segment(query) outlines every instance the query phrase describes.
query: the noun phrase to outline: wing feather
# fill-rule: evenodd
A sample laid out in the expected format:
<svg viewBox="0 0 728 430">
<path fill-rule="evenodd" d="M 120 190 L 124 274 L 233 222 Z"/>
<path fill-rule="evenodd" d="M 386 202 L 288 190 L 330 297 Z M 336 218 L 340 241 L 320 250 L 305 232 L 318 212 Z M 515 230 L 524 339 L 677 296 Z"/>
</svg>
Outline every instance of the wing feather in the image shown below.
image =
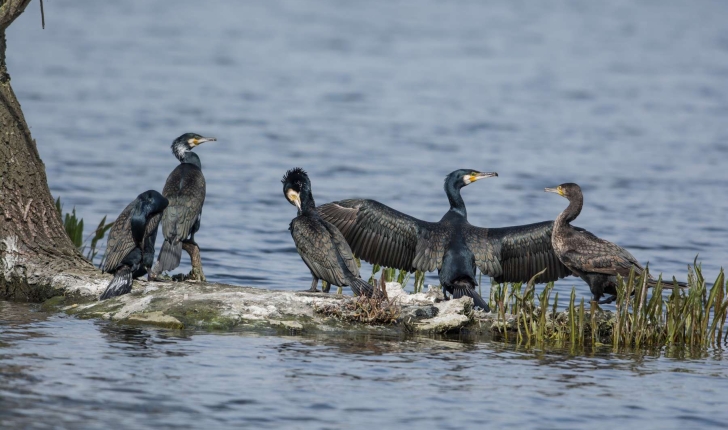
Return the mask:
<svg viewBox="0 0 728 430">
<path fill-rule="evenodd" d="M 537 279 L 539 283 L 550 282 L 571 275 L 571 271 L 566 266 L 560 262 L 553 249 L 551 242 L 551 233 L 553 226 L 553 222 L 547 221 L 538 223 L 511 227 L 487 229 L 468 225 L 464 230 L 466 242 L 476 258 L 476 264 L 482 272 L 494 278 L 498 282 L 526 282 L 543 269 L 548 268 L 547 272 Z"/>
<path fill-rule="evenodd" d="M 314 276 L 331 284 L 340 286 L 347 285 L 345 273 L 340 264 L 335 247 L 335 241 L 324 225 L 303 217 L 297 217 L 290 223 L 290 231 L 299 254 L 311 271 Z M 351 262 L 356 265 L 352 257 Z"/>
<path fill-rule="evenodd" d="M 122 261 L 135 247 L 131 231 L 131 213 L 136 201 L 135 199 L 125 208 L 117 218 L 109 232 L 105 257 L 102 269 L 105 273 L 110 273 L 114 271 L 118 268 Z"/>
<path fill-rule="evenodd" d="M 206 193 L 206 185 L 204 177 L 200 169 L 190 163 L 182 163 L 174 169 L 168 178 L 162 193 L 169 200 L 169 204 L 162 217 L 162 223 L 163 235 L 169 242 L 174 243 L 184 240 L 189 237 L 193 226 L 201 215 Z"/>
<path fill-rule="evenodd" d="M 318 210 L 324 220 L 331 223 L 341 231 L 355 255 L 372 264 L 410 271 L 418 270 L 432 271 L 441 266 L 448 235 L 437 223 L 425 222 L 395 210 L 374 200 L 360 199 L 353 199 L 334 202 L 319 206 Z"/>
</svg>

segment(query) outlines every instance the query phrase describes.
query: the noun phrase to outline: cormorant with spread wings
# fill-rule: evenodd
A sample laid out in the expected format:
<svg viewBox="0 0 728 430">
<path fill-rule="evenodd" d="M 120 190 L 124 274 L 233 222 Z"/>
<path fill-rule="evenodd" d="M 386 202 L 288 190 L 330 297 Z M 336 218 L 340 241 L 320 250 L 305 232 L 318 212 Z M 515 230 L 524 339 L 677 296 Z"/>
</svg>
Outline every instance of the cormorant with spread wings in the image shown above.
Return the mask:
<svg viewBox="0 0 728 430">
<path fill-rule="evenodd" d="M 548 270 L 536 280 L 541 283 L 553 281 L 572 274 L 555 256 L 551 242 L 552 221 L 519 226 L 486 229 L 474 226 L 468 222 L 466 208 L 460 193 L 461 188 L 483 178 L 497 176 L 497 173 L 483 173 L 468 168 L 451 172 L 446 178 L 444 188 L 451 206 L 439 222 L 426 222 L 397 211 L 374 200 L 362 199 L 343 200 L 322 205 L 318 209 L 323 219 L 335 225 L 343 234 L 356 256 L 370 263 L 410 271 L 433 271 L 438 268 L 441 285 L 456 298 L 464 296 L 472 297 L 476 306 L 485 310 L 489 307 L 476 291 L 476 269 L 500 282 L 525 282 L 544 269 Z"/>
</svg>

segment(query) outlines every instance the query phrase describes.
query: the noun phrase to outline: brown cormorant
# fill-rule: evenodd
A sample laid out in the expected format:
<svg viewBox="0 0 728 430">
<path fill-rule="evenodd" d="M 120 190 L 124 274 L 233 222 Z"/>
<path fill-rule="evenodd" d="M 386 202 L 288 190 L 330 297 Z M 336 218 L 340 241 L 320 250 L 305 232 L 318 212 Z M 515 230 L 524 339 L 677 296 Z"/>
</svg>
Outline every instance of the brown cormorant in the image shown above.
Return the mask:
<svg viewBox="0 0 728 430">
<path fill-rule="evenodd" d="M 186 133 L 175 140 L 171 146 L 173 154 L 181 163 L 169 175 L 163 190 L 163 194 L 170 202 L 162 217 L 162 225 L 164 240 L 157 262 L 152 271 L 152 276 L 155 277 L 164 271 L 172 270 L 178 267 L 180 263 L 183 243 L 191 247 L 190 255 L 193 260 L 193 271 L 200 280 L 204 280 L 201 267 L 195 267 L 193 253 L 199 254 L 199 248 L 194 240 L 194 235 L 200 228 L 201 214 L 206 192 L 206 182 L 201 170 L 201 163 L 199 157 L 191 150 L 202 143 L 210 141 L 216 141 L 216 138 L 208 138 L 192 133 Z"/>
<path fill-rule="evenodd" d="M 601 304 L 610 303 L 616 300 L 617 274 L 627 279 L 633 269 L 636 276 L 641 276 L 644 270 L 636 258 L 623 248 L 615 244 L 597 237 L 584 229 L 572 227 L 569 223 L 577 218 L 583 208 L 583 195 L 580 187 L 574 183 L 564 183 L 555 188 L 546 188 L 545 191 L 559 194 L 569 200 L 569 205 L 555 220 L 552 235 L 552 243 L 554 251 L 562 263 L 572 271 L 574 275 L 583 279 L 589 286 L 594 300 Z M 650 287 L 656 286 L 657 281 L 650 276 L 647 282 Z M 672 288 L 671 283 L 663 282 L 663 287 L 667 289 Z M 688 287 L 684 282 L 676 282 L 679 287 Z M 601 300 L 605 293 L 612 295 L 605 299 Z"/>
<path fill-rule="evenodd" d="M 106 255 L 102 271 L 115 274 L 113 278 L 100 298 L 102 300 L 129 293 L 132 287 L 132 278 L 140 277 L 148 271 L 153 263 L 155 242 L 158 227 L 163 211 L 168 205 L 168 200 L 156 191 L 150 190 L 141 194 L 123 210 L 114 223 L 109 233 Z"/>
<path fill-rule="evenodd" d="M 475 305 L 487 311 L 488 306 L 475 290 L 476 283 L 476 267 L 499 282 L 525 282 L 547 267 L 547 272 L 538 278 L 538 282 L 549 282 L 572 274 L 558 260 L 551 246 L 551 235 L 552 221 L 520 226 L 487 229 L 474 226 L 468 222 L 466 208 L 460 193 L 461 188 L 483 178 L 497 176 L 497 173 L 482 173 L 472 169 L 462 169 L 450 173 L 445 180 L 444 188 L 450 203 L 450 209 L 439 222 L 426 222 L 399 212 L 374 200 L 360 199 L 343 200 L 322 205 L 318 208 L 323 218 L 336 226 L 342 233 L 357 256 L 370 263 L 410 271 L 433 271 L 438 268 L 441 285 L 456 298 L 466 295 L 473 298 Z"/>
<path fill-rule="evenodd" d="M 349 246 L 340 231 L 332 224 L 322 219 L 317 210 L 312 193 L 310 181 L 305 171 L 300 168 L 295 168 L 286 172 L 282 180 L 284 194 L 287 200 L 298 208 L 298 214 L 291 222 L 289 228 L 299 254 L 309 269 L 313 278 L 311 287 L 309 291 L 316 292 L 316 287 L 320 279 L 337 286 L 350 286 L 355 295 L 363 295 L 371 297 L 374 291 L 372 286 L 360 278 L 358 266 Z"/>
</svg>

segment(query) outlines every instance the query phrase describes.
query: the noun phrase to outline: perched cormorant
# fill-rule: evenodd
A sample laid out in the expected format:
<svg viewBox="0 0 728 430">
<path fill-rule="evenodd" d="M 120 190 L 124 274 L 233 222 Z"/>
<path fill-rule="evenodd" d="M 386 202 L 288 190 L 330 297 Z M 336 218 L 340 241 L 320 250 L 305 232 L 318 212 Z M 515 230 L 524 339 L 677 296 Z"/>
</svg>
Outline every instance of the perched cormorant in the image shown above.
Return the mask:
<svg viewBox="0 0 728 430">
<path fill-rule="evenodd" d="M 106 255 L 102 270 L 107 273 L 113 273 L 114 277 L 100 298 L 102 300 L 129 293 L 132 287 L 132 278 L 143 276 L 150 268 L 153 263 L 157 230 L 163 211 L 168 205 L 168 200 L 156 191 L 150 190 L 141 194 L 125 208 L 117 218 L 109 233 Z"/>
<path fill-rule="evenodd" d="M 298 215 L 291 222 L 289 228 L 299 254 L 309 269 L 313 278 L 311 287 L 309 291 L 316 292 L 319 278 L 335 286 L 350 286 L 355 295 L 363 295 L 371 297 L 375 291 L 371 285 L 360 278 L 358 266 L 349 246 L 340 231 L 330 223 L 322 219 L 317 210 L 311 189 L 311 183 L 305 171 L 300 168 L 295 168 L 286 172 L 282 180 L 284 194 L 287 200 L 298 208 Z"/>
<path fill-rule="evenodd" d="M 162 225 L 164 240 L 157 262 L 152 271 L 152 276 L 155 277 L 164 271 L 172 270 L 178 267 L 180 263 L 183 244 L 191 247 L 190 255 L 192 260 L 194 278 L 205 280 L 200 262 L 197 268 L 194 260 L 200 260 L 193 255 L 199 256 L 199 248 L 194 240 L 194 235 L 200 228 L 201 214 L 206 192 L 206 182 L 201 170 L 201 163 L 199 157 L 191 150 L 202 143 L 210 141 L 216 141 L 216 138 L 208 138 L 192 133 L 186 133 L 175 140 L 171 146 L 173 154 L 177 157 L 181 164 L 175 168 L 168 177 L 162 193 L 169 201 L 169 206 L 164 212 L 162 219 Z"/>
<path fill-rule="evenodd" d="M 601 304 L 610 303 L 616 300 L 617 275 L 628 278 L 633 268 L 636 276 L 641 276 L 644 270 L 636 258 L 623 248 L 615 244 L 599 238 L 586 230 L 571 226 L 570 222 L 577 218 L 583 207 L 583 195 L 580 187 L 574 183 L 564 183 L 555 188 L 546 188 L 545 191 L 559 194 L 569 200 L 569 206 L 555 219 L 552 237 L 552 243 L 554 251 L 562 263 L 577 276 L 583 279 L 589 286 L 594 300 Z M 651 276 L 648 280 L 648 286 L 653 287 L 658 283 Z M 672 288 L 670 282 L 664 282 L 663 287 L 667 289 Z M 684 282 L 676 282 L 681 287 L 688 287 Z M 605 293 L 612 296 L 601 300 Z"/>
<path fill-rule="evenodd" d="M 572 274 L 558 260 L 551 246 L 551 235 L 552 221 L 520 226 L 487 229 L 474 226 L 468 222 L 466 208 L 459 189 L 480 179 L 497 176 L 497 173 L 483 173 L 470 169 L 461 169 L 450 173 L 445 180 L 444 188 L 450 203 L 450 209 L 439 222 L 425 222 L 397 211 L 374 200 L 360 199 L 343 200 L 322 205 L 318 208 L 323 218 L 336 226 L 343 234 L 357 256 L 373 264 L 411 271 L 433 271 L 438 268 L 441 285 L 456 298 L 463 296 L 473 297 L 475 305 L 487 310 L 488 306 L 476 291 L 476 267 L 499 282 L 525 282 L 545 268 L 547 272 L 538 278 L 538 282 L 549 282 Z"/>
</svg>

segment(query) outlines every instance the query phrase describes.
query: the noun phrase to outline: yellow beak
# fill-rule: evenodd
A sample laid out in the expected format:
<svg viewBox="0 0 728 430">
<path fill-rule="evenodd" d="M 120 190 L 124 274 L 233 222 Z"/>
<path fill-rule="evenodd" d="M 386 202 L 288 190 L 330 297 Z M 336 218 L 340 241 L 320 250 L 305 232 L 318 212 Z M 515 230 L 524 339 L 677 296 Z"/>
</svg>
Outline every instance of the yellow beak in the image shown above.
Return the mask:
<svg viewBox="0 0 728 430">
<path fill-rule="evenodd" d="M 563 196 L 563 190 L 560 185 L 559 187 L 551 188 L 545 188 L 544 191 L 546 192 L 550 192 L 560 194 L 558 195 Z"/>
</svg>

